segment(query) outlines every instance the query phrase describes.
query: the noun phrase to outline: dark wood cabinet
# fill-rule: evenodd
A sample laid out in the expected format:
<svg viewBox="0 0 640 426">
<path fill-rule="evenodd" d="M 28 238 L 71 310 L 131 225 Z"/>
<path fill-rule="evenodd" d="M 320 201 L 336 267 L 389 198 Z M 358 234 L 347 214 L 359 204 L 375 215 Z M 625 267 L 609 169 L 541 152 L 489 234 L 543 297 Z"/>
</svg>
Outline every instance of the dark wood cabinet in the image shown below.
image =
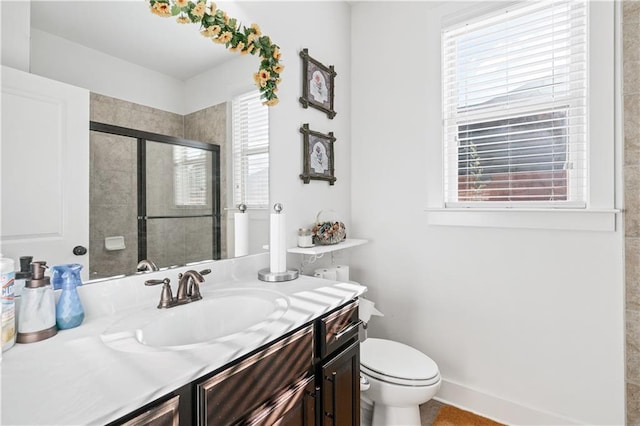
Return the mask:
<svg viewBox="0 0 640 426">
<path fill-rule="evenodd" d="M 212 425 L 220 426 L 236 424 L 262 404 L 270 400 L 280 392 L 298 381 L 301 376 L 311 376 L 313 364 L 313 326 L 309 325 L 286 338 L 282 339 L 262 350 L 196 385 L 196 393 L 198 417 L 197 424 L 201 426 Z"/>
<path fill-rule="evenodd" d="M 347 425 L 360 425 L 360 373 L 359 342 L 357 341 L 339 353 L 321 366 L 322 386 L 322 425 L 334 425 L 338 426 Z"/>
<path fill-rule="evenodd" d="M 352 300 L 269 344 L 220 369 L 198 379 L 110 424 L 110 426 L 156 425 L 161 426 L 223 426 L 228 425 L 277 426 L 322 426 L 326 425 L 347 426 L 359 426 L 360 408 L 360 381 L 358 328 L 360 323 L 358 317 L 358 300 Z"/>
<path fill-rule="evenodd" d="M 317 337 L 318 359 L 316 366 L 317 385 L 320 393 L 317 424 L 324 426 L 336 426 L 351 425 L 355 426 L 360 424 L 360 379 L 359 346 L 358 334 L 360 322 L 358 312 L 358 301 L 354 300 L 346 304 L 318 319 L 317 326 L 318 330 Z"/>
<path fill-rule="evenodd" d="M 317 394 L 315 386 L 315 377 L 311 375 L 302 379 L 271 401 L 267 403 L 241 423 L 241 425 L 262 426 L 269 426 L 273 425 L 284 426 L 311 426 L 315 425 L 317 398 Z"/>
<path fill-rule="evenodd" d="M 180 395 L 171 395 L 169 399 L 165 399 L 152 403 L 121 419 L 109 425 L 128 426 L 178 426 L 185 423 L 184 418 L 182 423 L 179 415 L 180 403 Z"/>
</svg>

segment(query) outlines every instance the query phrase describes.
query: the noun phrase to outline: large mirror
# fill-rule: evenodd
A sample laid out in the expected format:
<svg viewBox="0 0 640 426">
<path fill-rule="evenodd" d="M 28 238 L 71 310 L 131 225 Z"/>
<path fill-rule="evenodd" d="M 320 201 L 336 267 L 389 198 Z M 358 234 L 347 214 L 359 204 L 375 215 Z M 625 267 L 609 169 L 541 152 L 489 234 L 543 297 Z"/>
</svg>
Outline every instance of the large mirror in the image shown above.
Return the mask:
<svg viewBox="0 0 640 426">
<path fill-rule="evenodd" d="M 268 145 L 261 144 L 262 151 L 253 157 L 232 146 L 234 101 L 242 103 L 244 95 L 255 89 L 250 71 L 242 76 L 228 72 L 229 82 L 218 81 L 219 93 L 209 87 L 204 94 L 194 95 L 194 87 L 209 75 L 235 61 L 247 61 L 255 69 L 259 60 L 251 55 L 240 56 L 200 36 L 196 25 L 179 25 L 173 17 L 164 19 L 153 15 L 144 1 L 31 1 L 31 73 L 90 89 L 90 236 L 86 280 L 136 273 L 138 261 L 148 258 L 160 268 L 263 251 L 268 239 Z M 239 201 L 248 204 L 247 248 L 237 251 L 235 214 Z M 126 86 L 126 73 L 135 67 L 159 81 L 170 82 L 154 89 Z M 216 2 L 218 7 L 248 26 L 260 18 L 250 17 L 241 2 Z M 241 182 L 254 187 L 261 194 L 237 187 Z M 80 65 L 70 73 L 67 61 L 74 64 L 81 55 Z M 268 115 L 260 130 L 268 139 Z M 105 61 L 111 66 L 109 76 L 103 71 Z M 244 104 L 245 111 L 257 106 Z"/>
</svg>

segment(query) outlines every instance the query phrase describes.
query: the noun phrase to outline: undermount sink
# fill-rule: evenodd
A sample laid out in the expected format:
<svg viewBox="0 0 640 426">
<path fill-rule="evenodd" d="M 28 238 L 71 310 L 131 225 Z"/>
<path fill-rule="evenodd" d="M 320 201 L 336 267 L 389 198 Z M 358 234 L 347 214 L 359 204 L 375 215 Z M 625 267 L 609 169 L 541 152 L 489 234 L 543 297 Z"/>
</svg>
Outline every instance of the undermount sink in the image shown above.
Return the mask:
<svg viewBox="0 0 640 426">
<path fill-rule="evenodd" d="M 203 299 L 195 302 L 166 309 L 149 308 L 123 317 L 110 326 L 101 336 L 103 342 L 115 349 L 126 350 L 142 350 L 140 346 L 149 348 L 186 349 L 205 344 L 227 340 L 238 333 L 260 329 L 272 321 L 279 319 L 286 312 L 288 305 L 286 297 L 276 292 L 258 289 L 229 289 L 203 293 Z"/>
</svg>

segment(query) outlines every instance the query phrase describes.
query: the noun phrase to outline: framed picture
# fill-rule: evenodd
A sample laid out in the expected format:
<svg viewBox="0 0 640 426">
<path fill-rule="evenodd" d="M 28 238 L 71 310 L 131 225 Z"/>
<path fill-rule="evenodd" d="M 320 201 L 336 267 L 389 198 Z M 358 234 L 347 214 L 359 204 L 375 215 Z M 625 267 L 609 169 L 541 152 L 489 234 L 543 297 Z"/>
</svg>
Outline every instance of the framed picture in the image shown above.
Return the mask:
<svg viewBox="0 0 640 426">
<path fill-rule="evenodd" d="M 328 181 L 330 185 L 334 185 L 336 178 L 334 175 L 334 146 L 335 138 L 332 131 L 326 134 L 310 130 L 308 124 L 303 124 L 299 131 L 303 134 L 303 172 L 300 177 L 306 185 L 312 180 L 324 180 Z"/>
<path fill-rule="evenodd" d="M 337 114 L 334 110 L 334 81 L 336 74 L 333 65 L 328 67 L 308 55 L 308 49 L 304 48 L 300 53 L 303 63 L 302 79 L 303 83 L 303 95 L 299 99 L 304 108 L 312 107 L 324 111 L 327 115 L 331 119 Z"/>
</svg>

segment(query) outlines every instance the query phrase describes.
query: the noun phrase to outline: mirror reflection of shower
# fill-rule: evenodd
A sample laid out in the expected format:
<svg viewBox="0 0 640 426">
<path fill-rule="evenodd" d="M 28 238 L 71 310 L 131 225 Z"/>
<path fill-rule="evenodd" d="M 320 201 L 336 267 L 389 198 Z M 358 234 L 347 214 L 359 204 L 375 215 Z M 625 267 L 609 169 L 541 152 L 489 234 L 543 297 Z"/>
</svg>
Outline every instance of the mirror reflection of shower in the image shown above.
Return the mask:
<svg viewBox="0 0 640 426">
<path fill-rule="evenodd" d="M 90 193 L 92 198 L 104 200 L 99 204 L 92 202 L 90 214 L 91 264 L 91 279 L 131 273 L 142 259 L 152 259 L 160 268 L 209 259 L 220 259 L 222 234 L 220 208 L 220 147 L 216 145 L 91 122 L 92 159 Z M 120 243 L 110 247 L 103 242 L 116 240 Z"/>
</svg>

